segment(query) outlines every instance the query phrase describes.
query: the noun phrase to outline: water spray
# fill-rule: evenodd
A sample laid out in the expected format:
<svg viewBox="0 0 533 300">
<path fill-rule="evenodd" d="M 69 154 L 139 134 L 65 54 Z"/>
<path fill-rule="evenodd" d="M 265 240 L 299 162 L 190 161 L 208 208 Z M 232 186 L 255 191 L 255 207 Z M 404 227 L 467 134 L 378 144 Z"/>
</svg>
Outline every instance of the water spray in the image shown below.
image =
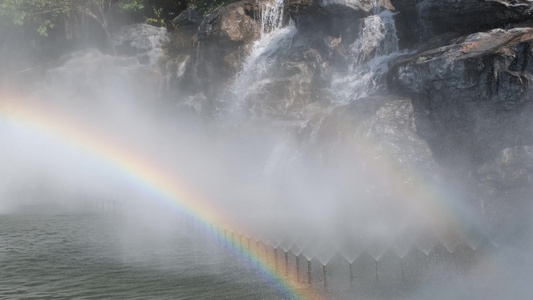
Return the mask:
<svg viewBox="0 0 533 300">
<path fill-rule="evenodd" d="M 325 291 L 328 291 L 327 274 L 326 266 L 324 263 L 322 270 L 323 270 L 323 274 L 324 286 Z"/>
<path fill-rule="evenodd" d="M 350 283 L 352 286 L 355 278 L 353 270 L 353 263 L 350 263 L 349 265 L 350 279 Z"/>
<path fill-rule="evenodd" d="M 400 259 L 401 275 L 402 282 L 403 281 L 405 281 L 404 263 L 404 260 L 402 256 Z"/>
<path fill-rule="evenodd" d="M 310 287 L 312 283 L 312 281 L 311 262 L 310 260 L 307 260 L 308 272 L 307 271 L 308 277 L 308 283 Z"/>
<path fill-rule="evenodd" d="M 268 264 L 269 264 L 268 253 L 268 246 L 265 242 L 264 245 L 264 251 L 265 259 L 267 263 Z"/>
<path fill-rule="evenodd" d="M 375 262 L 376 276 L 376 281 L 378 285 L 379 283 L 379 272 L 378 261 L 376 258 Z"/>
<path fill-rule="evenodd" d="M 300 280 L 300 255 L 297 255 L 296 258 L 296 269 L 297 281 L 299 284 Z"/>
<path fill-rule="evenodd" d="M 274 248 L 274 255 L 275 269 L 277 273 L 278 271 L 278 261 L 277 248 Z"/>
<path fill-rule="evenodd" d="M 284 254 L 285 260 L 285 275 L 288 279 L 289 275 L 289 268 L 288 253 L 286 250 Z"/>
</svg>

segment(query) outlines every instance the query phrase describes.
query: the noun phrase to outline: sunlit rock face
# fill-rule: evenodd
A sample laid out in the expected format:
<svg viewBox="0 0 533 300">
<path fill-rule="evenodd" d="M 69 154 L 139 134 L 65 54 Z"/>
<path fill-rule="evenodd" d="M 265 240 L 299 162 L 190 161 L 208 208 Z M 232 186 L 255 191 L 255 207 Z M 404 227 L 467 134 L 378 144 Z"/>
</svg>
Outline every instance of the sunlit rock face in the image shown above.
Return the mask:
<svg viewBox="0 0 533 300">
<path fill-rule="evenodd" d="M 496 0 L 492 1 L 472 0 L 391 0 L 391 2 L 400 13 L 398 17 L 399 26 L 404 34 L 402 38 L 411 43 L 430 38 L 435 34 L 441 34 L 447 32 L 456 32 L 460 34 L 467 34 L 497 28 L 514 27 L 518 26 L 531 25 L 533 18 L 533 2 L 525 0 Z"/>
<path fill-rule="evenodd" d="M 202 93 L 209 101 L 202 101 L 201 113 L 223 117 L 229 114 L 237 114 L 244 118 L 256 117 L 298 118 L 307 116 L 307 106 L 317 102 L 336 102 L 330 92 L 336 93 L 341 89 L 356 89 L 358 95 L 367 95 L 370 88 L 364 83 L 358 86 L 348 83 L 346 88 L 341 88 L 339 81 L 335 81 L 337 86 L 331 87 L 334 73 L 348 72 L 350 77 L 364 78 L 355 80 L 356 84 L 365 80 L 375 87 L 373 75 L 376 70 L 358 69 L 358 65 L 397 50 L 393 18 L 393 13 L 384 9 L 391 8 L 389 1 L 292 1 L 273 0 L 269 1 L 240 1 L 227 6 L 206 17 L 199 29 L 189 58 L 181 54 L 175 56 L 172 69 L 175 74 L 183 73 L 177 69 L 188 70 L 183 74 L 194 74 L 188 86 L 196 85 L 197 89 L 189 94 Z M 385 60 L 372 63 L 382 69 L 386 69 Z M 337 78 L 348 78 L 343 74 L 337 74 Z"/>
<path fill-rule="evenodd" d="M 533 28 L 506 30 L 497 29 L 487 32 L 473 34 L 460 39 L 454 44 L 431 50 L 400 61 L 393 69 L 390 75 L 390 84 L 400 92 L 414 98 L 419 132 L 428 142 L 436 156 L 446 162 L 458 166 L 466 162 L 477 164 L 495 156 L 502 149 L 520 144 L 529 144 L 533 143 L 531 132 L 533 107 L 531 99 L 532 91 L 529 83 L 533 70 L 532 58 Z"/>
</svg>

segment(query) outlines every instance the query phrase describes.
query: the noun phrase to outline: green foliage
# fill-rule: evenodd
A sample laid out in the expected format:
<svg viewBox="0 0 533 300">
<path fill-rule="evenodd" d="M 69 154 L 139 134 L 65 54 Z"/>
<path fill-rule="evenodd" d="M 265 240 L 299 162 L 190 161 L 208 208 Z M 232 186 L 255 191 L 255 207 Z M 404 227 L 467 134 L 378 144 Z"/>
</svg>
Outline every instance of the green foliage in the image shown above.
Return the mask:
<svg viewBox="0 0 533 300">
<path fill-rule="evenodd" d="M 104 30 L 108 31 L 108 18 L 111 12 L 118 9 L 126 11 L 137 11 L 143 9 L 146 0 L 1 0 L 0 5 L 0 15 L 1 19 L 17 25 L 24 25 L 34 27 L 40 35 L 47 36 L 49 30 L 53 28 L 60 21 L 68 21 L 68 15 L 82 14 L 87 16 L 98 22 Z"/>
<path fill-rule="evenodd" d="M 22 11 L 17 10 L 18 2 L 20 2 L 20 0 L 5 0 L 1 2 L 0 3 L 0 22 L 7 23 L 12 23 L 18 25 L 23 25 L 24 21 L 24 15 Z"/>
<path fill-rule="evenodd" d="M 163 9 L 164 8 L 155 9 L 157 8 L 153 7 L 153 11 L 154 17 L 146 19 L 146 23 L 152 25 L 156 26 L 165 27 L 166 25 L 165 18 L 162 17 Z"/>
<path fill-rule="evenodd" d="M 194 9 L 205 15 L 212 12 L 221 7 L 238 0 L 0 0 L 0 24 L 8 24 L 21 25 L 32 28 L 42 36 L 48 36 L 49 31 L 54 28 L 60 22 L 75 24 L 70 22 L 78 22 L 76 16 L 83 15 L 87 16 L 99 23 L 108 36 L 110 19 L 120 13 L 125 14 L 143 16 L 147 23 L 157 26 L 165 26 L 172 23 L 169 21 L 185 8 Z"/>
<path fill-rule="evenodd" d="M 128 12 L 129 11 L 134 12 L 138 12 L 144 10 L 146 1 L 140 0 L 134 0 L 130 1 L 124 2 L 119 3 L 119 8 L 124 11 Z"/>
<path fill-rule="evenodd" d="M 54 28 L 55 25 L 53 24 L 51 20 L 44 20 L 41 24 L 37 29 L 37 32 L 42 36 L 48 36 L 48 29 L 50 29 Z"/>
</svg>

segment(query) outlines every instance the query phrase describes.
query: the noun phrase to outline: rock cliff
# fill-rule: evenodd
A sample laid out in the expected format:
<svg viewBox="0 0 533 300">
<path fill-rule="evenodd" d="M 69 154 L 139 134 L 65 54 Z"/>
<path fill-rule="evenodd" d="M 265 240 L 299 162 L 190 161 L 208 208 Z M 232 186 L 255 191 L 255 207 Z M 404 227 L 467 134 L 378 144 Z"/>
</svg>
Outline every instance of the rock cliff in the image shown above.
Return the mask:
<svg viewBox="0 0 533 300">
<path fill-rule="evenodd" d="M 388 169 L 406 176 L 405 182 L 416 185 L 413 174 L 430 181 L 468 183 L 466 201 L 496 204 L 528 199 L 532 184 L 531 151 L 533 144 L 533 91 L 530 83 L 533 78 L 533 53 L 532 2 L 517 0 L 373 0 L 244 0 L 232 3 L 204 17 L 193 11 L 185 11 L 173 21 L 178 27 L 168 34 L 169 41 L 153 28 L 141 26 L 146 35 L 133 35 L 140 40 L 131 40 L 127 28 L 120 32 L 117 45 L 122 55 L 134 57 L 127 62 L 141 63 L 146 70 L 158 69 L 157 73 L 166 80 L 162 86 L 169 101 L 181 109 L 186 108 L 226 129 L 251 133 L 248 127 L 268 127 L 267 131 L 278 131 L 298 146 L 300 153 L 310 154 L 317 165 L 342 164 L 335 155 L 340 149 L 357 164 L 366 165 L 375 160 L 395 166 Z M 142 45 L 154 35 L 165 44 L 164 51 L 156 53 Z M 157 64 L 147 59 L 159 58 Z"/>
</svg>

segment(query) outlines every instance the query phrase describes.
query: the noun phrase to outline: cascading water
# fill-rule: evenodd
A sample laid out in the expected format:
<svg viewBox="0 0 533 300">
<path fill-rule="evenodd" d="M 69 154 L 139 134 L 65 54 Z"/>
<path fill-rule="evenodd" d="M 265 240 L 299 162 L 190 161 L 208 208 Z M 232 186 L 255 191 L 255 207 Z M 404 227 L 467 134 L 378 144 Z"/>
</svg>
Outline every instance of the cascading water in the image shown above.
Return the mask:
<svg viewBox="0 0 533 300">
<path fill-rule="evenodd" d="M 231 89 L 232 92 L 235 96 L 236 100 L 231 110 L 238 111 L 242 111 L 246 105 L 248 95 L 252 92 L 262 90 L 262 86 L 271 81 L 272 69 L 276 62 L 279 52 L 290 47 L 293 37 L 297 31 L 292 21 L 288 26 L 283 27 L 284 13 L 284 0 L 276 0 L 262 3 L 261 18 L 261 38 L 255 42 L 250 53 L 243 63 L 242 71 L 237 76 Z"/>
<path fill-rule="evenodd" d="M 283 15 L 284 6 L 284 0 L 275 0 L 271 2 L 264 2 L 261 13 L 261 31 L 262 35 L 266 34 L 279 29 L 283 26 L 283 20 L 284 14 Z"/>
<path fill-rule="evenodd" d="M 321 228 L 328 225 L 317 226 L 316 224 L 328 224 L 329 217 L 338 218 L 338 211 L 328 214 L 328 207 L 334 206 L 330 202 L 322 208 L 319 203 L 324 203 L 335 197 L 330 194 L 324 195 L 324 202 L 320 202 L 319 196 L 306 194 L 302 197 L 316 205 L 316 215 L 309 208 L 306 212 L 308 217 L 294 218 L 303 229 L 297 232 L 299 236 L 305 231 L 312 232 L 313 236 L 293 244 L 294 250 L 301 251 L 308 260 L 316 258 L 326 265 L 336 251 L 352 264 L 365 250 L 377 263 L 386 252 L 392 249 L 403 259 L 413 247 L 427 255 L 431 252 L 437 240 L 427 239 L 416 239 L 422 234 L 398 229 L 411 221 L 398 217 L 410 215 L 407 209 L 401 213 L 402 207 L 393 213 L 384 211 L 383 208 L 395 206 L 390 202 L 398 201 L 390 195 L 378 195 L 380 191 L 374 190 L 360 197 L 372 199 L 367 202 L 363 200 L 346 220 L 342 219 L 343 225 L 336 228 Z M 343 70 L 334 70 L 330 87 L 332 91 L 332 106 L 326 108 L 322 113 L 314 116 L 306 142 L 313 144 L 319 144 L 317 135 L 328 118 L 328 112 L 331 108 L 350 103 L 362 98 L 377 94 L 385 88 L 383 78 L 392 62 L 401 55 L 405 54 L 399 50 L 397 33 L 394 21 L 394 13 L 383 8 L 381 1 L 374 1 L 373 14 L 361 20 L 358 37 L 348 48 L 348 66 Z M 275 80 L 270 72 L 279 50 L 292 45 L 279 43 L 297 35 L 297 29 L 289 26 L 265 33 L 255 45 L 236 81 L 233 91 L 238 95 L 241 104 L 245 103 L 247 93 L 258 90 L 266 82 Z M 290 178 L 290 166 L 297 166 L 301 157 L 301 149 L 293 149 L 282 143 L 272 148 L 270 156 L 265 165 L 265 178 Z M 283 227 L 288 231 L 294 230 L 294 220 L 284 220 L 279 217 L 277 225 Z M 445 240 L 439 240 L 452 253 L 458 242 L 454 240 L 449 242 Z M 347 241 L 338 245 L 330 242 L 332 235 L 342 240 L 339 236 L 346 236 Z M 335 207 L 346 205 L 349 211 L 353 203 L 344 204 L 341 200 Z M 287 198 L 302 196 L 300 195 L 282 195 Z M 329 1 L 328 4 L 338 4 L 338 1 Z M 366 220 L 365 214 L 373 216 Z"/>
<path fill-rule="evenodd" d="M 351 62 L 346 73 L 337 74 L 332 81 L 331 86 L 334 96 L 334 102 L 338 104 L 347 104 L 359 98 L 365 97 L 374 94 L 382 88 L 382 78 L 389 68 L 388 64 L 400 55 L 397 34 L 394 19 L 394 13 L 387 10 L 379 11 L 375 9 L 376 14 L 365 18 L 361 27 L 359 37 L 350 47 Z"/>
</svg>

